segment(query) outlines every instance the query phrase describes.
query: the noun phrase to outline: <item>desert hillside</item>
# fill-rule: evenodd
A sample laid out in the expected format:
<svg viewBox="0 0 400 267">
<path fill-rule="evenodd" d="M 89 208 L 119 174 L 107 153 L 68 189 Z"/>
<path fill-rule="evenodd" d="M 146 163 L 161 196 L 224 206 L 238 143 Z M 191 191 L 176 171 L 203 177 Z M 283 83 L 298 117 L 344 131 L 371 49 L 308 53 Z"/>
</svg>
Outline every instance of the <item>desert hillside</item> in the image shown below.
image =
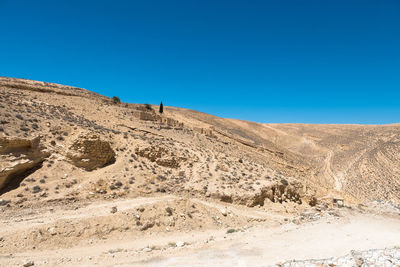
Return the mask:
<svg viewBox="0 0 400 267">
<path fill-rule="evenodd" d="M 156 237 L 166 241 L 168 236 L 178 236 L 182 233 L 192 233 L 231 229 L 244 229 L 261 224 L 273 226 L 291 222 L 302 223 L 310 218 L 304 214 L 311 211 L 322 215 L 344 205 L 356 205 L 373 201 L 400 202 L 400 125 L 337 125 L 265 124 L 222 118 L 196 111 L 167 106 L 160 115 L 157 106 L 123 103 L 84 89 L 37 81 L 0 77 L 0 202 L 1 214 L 0 247 L 1 255 L 60 249 L 72 249 L 81 247 L 102 246 L 128 239 L 148 240 Z M 0 258 L 18 265 L 18 259 Z M 58 265 L 57 259 L 52 259 L 51 264 Z M 174 247 L 186 246 L 177 242 Z"/>
</svg>

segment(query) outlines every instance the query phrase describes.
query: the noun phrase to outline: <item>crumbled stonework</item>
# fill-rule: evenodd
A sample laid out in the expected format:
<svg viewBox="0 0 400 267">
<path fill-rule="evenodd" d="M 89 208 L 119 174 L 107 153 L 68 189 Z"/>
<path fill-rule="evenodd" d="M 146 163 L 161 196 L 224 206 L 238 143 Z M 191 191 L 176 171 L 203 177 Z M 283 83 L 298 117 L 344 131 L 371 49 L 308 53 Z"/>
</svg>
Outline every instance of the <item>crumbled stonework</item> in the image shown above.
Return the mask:
<svg viewBox="0 0 400 267">
<path fill-rule="evenodd" d="M 97 135 L 93 135 L 85 136 L 82 135 L 72 144 L 67 155 L 68 158 L 72 164 L 76 166 L 84 169 L 90 171 L 106 166 L 115 162 L 115 153 L 108 142 L 100 139 Z"/>
<path fill-rule="evenodd" d="M 158 147 L 150 146 L 142 149 L 136 148 L 136 154 L 142 157 L 144 157 L 157 164 L 164 167 L 174 168 L 178 168 L 179 167 L 181 162 L 186 160 L 186 158 L 180 157 L 179 157 L 172 152 L 167 149 L 163 147 Z"/>
</svg>

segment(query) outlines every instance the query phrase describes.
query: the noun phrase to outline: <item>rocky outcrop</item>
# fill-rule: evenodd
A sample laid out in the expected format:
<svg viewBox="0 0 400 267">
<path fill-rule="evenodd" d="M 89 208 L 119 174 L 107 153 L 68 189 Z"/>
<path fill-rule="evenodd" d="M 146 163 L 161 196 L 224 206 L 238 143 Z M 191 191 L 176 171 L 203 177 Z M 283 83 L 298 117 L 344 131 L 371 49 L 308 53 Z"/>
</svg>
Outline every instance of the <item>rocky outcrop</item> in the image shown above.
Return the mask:
<svg viewBox="0 0 400 267">
<path fill-rule="evenodd" d="M 55 94 L 67 96 L 81 96 L 89 98 L 95 97 L 104 99 L 104 100 L 108 99 L 108 98 L 87 90 L 85 89 L 69 86 L 52 83 L 37 81 L 25 79 L 20 79 L 4 77 L 0 77 L 0 88 L 6 88 L 14 90 L 22 90 L 38 92 Z"/>
<path fill-rule="evenodd" d="M 90 171 L 109 165 L 115 162 L 115 153 L 108 142 L 100 139 L 98 135 L 92 134 L 93 135 L 86 136 L 80 135 L 70 147 L 67 156 L 68 160 L 74 165 L 85 170 Z"/>
<path fill-rule="evenodd" d="M 45 158 L 49 156 L 49 153 L 44 150 L 42 146 L 40 146 L 40 138 L 31 139 L 11 138 L 0 137 L 0 193 L 3 193 L 6 188 L 10 186 L 10 190 L 18 186 L 22 179 L 32 172 L 40 168 Z"/>
</svg>

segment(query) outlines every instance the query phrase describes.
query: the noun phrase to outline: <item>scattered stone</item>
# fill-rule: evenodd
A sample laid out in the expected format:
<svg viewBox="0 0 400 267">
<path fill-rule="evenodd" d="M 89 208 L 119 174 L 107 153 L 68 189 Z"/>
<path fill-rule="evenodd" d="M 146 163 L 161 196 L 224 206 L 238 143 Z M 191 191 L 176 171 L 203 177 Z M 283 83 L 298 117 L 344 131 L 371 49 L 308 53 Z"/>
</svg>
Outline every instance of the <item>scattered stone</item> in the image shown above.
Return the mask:
<svg viewBox="0 0 400 267">
<path fill-rule="evenodd" d="M 317 202 L 318 202 L 316 197 L 312 196 L 309 201 L 309 205 L 313 207 L 316 206 Z"/>
<path fill-rule="evenodd" d="M 116 206 L 113 206 L 111 209 L 111 213 L 113 214 L 117 212 L 118 210 Z"/>
<path fill-rule="evenodd" d="M 154 223 L 153 222 L 149 222 L 147 223 L 140 228 L 141 231 L 144 231 L 148 229 L 153 227 L 154 225 Z"/>
<path fill-rule="evenodd" d="M 8 205 L 7 204 L 11 201 L 8 201 L 4 199 L 0 199 L 0 206 Z"/>
<path fill-rule="evenodd" d="M 223 216 L 227 216 L 228 214 L 226 210 L 225 209 L 221 209 L 220 211 Z"/>
<path fill-rule="evenodd" d="M 41 191 L 41 190 L 40 186 L 37 185 L 33 187 L 32 190 L 33 193 L 37 193 Z"/>
<path fill-rule="evenodd" d="M 344 199 L 340 198 L 333 198 L 333 204 L 340 208 L 344 207 Z"/>
<path fill-rule="evenodd" d="M 141 250 L 144 252 L 150 252 L 153 250 L 149 247 L 146 247 Z"/>
<path fill-rule="evenodd" d="M 288 182 L 286 179 L 281 179 L 281 183 L 286 186 L 288 186 L 289 183 Z"/>
<path fill-rule="evenodd" d="M 26 261 L 23 265 L 23 267 L 29 267 L 34 265 L 34 262 L 32 261 Z"/>
<path fill-rule="evenodd" d="M 118 253 L 123 251 L 123 249 L 119 248 L 115 249 L 111 249 L 107 252 L 110 254 Z"/>
<path fill-rule="evenodd" d="M 172 208 L 168 207 L 165 208 L 167 209 L 165 209 L 167 213 L 168 216 L 172 216 L 173 212 Z"/>
<path fill-rule="evenodd" d="M 183 247 L 185 244 L 186 243 L 182 241 L 178 241 L 177 243 L 176 241 L 176 247 Z"/>
<path fill-rule="evenodd" d="M 341 257 L 335 257 L 324 259 L 298 260 L 300 261 L 295 260 L 287 261 L 283 263 L 276 264 L 276 266 L 286 267 L 297 266 L 400 266 L 400 247 L 393 247 L 395 248 L 377 249 L 362 251 L 353 251 L 349 254 Z"/>
<path fill-rule="evenodd" d="M 54 227 L 52 227 L 48 229 L 48 232 L 53 236 L 57 234 L 57 233 Z"/>
</svg>

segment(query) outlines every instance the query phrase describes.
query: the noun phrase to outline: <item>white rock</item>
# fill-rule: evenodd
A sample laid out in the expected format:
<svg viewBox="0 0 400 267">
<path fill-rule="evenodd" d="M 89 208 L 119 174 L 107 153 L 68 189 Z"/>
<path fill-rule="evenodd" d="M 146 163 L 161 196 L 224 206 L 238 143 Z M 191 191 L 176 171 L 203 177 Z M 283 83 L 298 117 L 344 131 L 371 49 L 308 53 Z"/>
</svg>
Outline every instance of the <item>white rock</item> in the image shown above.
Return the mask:
<svg viewBox="0 0 400 267">
<path fill-rule="evenodd" d="M 49 233 L 52 235 L 56 235 L 57 233 L 54 227 L 52 227 L 48 229 Z"/>
<path fill-rule="evenodd" d="M 176 241 L 176 247 L 183 247 L 185 244 L 186 243 L 182 241 L 178 241 L 177 243 Z"/>
<path fill-rule="evenodd" d="M 227 216 L 228 214 L 226 210 L 225 209 L 221 209 L 220 211 L 223 216 Z"/>
<path fill-rule="evenodd" d="M 153 250 L 151 248 L 147 247 L 146 247 L 141 250 L 144 252 L 150 252 Z"/>
</svg>

